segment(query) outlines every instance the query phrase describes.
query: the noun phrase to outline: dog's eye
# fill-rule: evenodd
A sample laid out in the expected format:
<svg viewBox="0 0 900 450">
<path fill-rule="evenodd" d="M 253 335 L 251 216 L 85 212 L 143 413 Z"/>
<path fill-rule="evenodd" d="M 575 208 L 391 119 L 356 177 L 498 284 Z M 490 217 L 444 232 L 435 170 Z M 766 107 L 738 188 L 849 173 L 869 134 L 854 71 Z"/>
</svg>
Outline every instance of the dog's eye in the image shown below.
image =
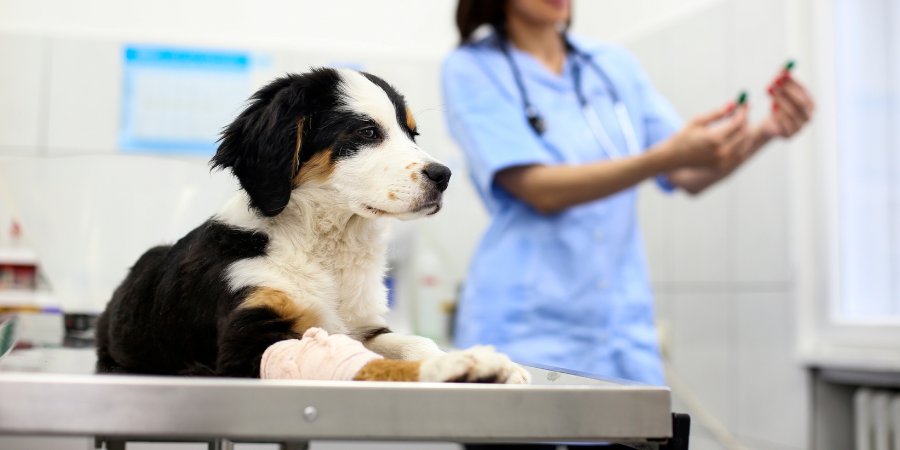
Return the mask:
<svg viewBox="0 0 900 450">
<path fill-rule="evenodd" d="M 369 127 L 363 128 L 358 131 L 359 135 L 366 139 L 373 140 L 378 137 L 378 130 L 373 125 Z"/>
</svg>

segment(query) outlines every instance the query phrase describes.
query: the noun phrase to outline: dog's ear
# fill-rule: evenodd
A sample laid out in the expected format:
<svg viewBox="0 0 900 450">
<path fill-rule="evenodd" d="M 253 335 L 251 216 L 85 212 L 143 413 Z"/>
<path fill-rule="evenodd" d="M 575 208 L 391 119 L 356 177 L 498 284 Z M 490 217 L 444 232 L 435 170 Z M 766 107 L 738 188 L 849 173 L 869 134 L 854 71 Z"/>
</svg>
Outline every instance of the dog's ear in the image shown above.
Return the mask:
<svg viewBox="0 0 900 450">
<path fill-rule="evenodd" d="M 297 169 L 297 157 L 303 119 L 303 94 L 302 81 L 299 76 L 291 75 L 277 79 L 254 94 L 245 110 L 230 124 L 222 132 L 217 153 L 211 162 L 213 168 L 230 168 L 250 198 L 250 205 L 266 216 L 274 216 L 280 213 L 288 204 L 292 189 L 292 179 Z"/>
</svg>

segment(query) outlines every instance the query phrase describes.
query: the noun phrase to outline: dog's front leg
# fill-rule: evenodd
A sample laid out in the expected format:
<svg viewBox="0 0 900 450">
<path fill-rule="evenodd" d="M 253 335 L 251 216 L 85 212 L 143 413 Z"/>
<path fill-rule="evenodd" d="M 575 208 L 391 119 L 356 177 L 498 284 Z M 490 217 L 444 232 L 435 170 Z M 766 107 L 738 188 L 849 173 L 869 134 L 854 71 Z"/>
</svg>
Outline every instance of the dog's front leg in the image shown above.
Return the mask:
<svg viewBox="0 0 900 450">
<path fill-rule="evenodd" d="M 404 335 L 391 332 L 388 328 L 378 327 L 360 334 L 360 341 L 369 349 L 383 356 L 388 359 L 414 361 L 421 360 L 445 354 L 433 340 L 424 337 L 412 335 Z"/>
<path fill-rule="evenodd" d="M 403 335 L 391 332 L 386 328 L 371 328 L 369 332 L 359 334 L 361 340 L 367 348 L 391 360 L 404 360 L 415 362 L 416 381 L 449 382 L 492 382 L 518 384 L 528 383 L 530 379 L 528 372 L 522 367 L 514 363 L 506 356 L 489 347 L 474 347 L 466 350 L 446 352 L 441 351 L 435 342 L 428 338 L 412 335 Z M 384 361 L 373 365 L 377 369 L 377 364 L 391 364 L 393 361 Z M 378 370 L 372 370 L 372 375 L 379 375 Z M 361 375 L 366 376 L 366 370 Z"/>
</svg>

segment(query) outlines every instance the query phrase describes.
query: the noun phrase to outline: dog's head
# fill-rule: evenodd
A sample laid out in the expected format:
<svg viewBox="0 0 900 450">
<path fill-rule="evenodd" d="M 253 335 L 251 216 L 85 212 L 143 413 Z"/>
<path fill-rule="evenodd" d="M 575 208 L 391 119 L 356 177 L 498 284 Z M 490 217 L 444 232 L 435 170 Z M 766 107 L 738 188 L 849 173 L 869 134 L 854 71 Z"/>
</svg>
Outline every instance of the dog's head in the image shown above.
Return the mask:
<svg viewBox="0 0 900 450">
<path fill-rule="evenodd" d="M 245 110 L 223 131 L 218 150 L 212 161 L 213 167 L 230 168 L 250 198 L 251 206 L 266 216 L 277 216 L 287 205 L 293 192 L 307 187 L 324 189 L 344 207 L 357 214 L 368 217 L 388 216 L 407 218 L 436 213 L 441 207 L 442 194 L 449 182 L 450 170 L 420 149 L 414 140 L 417 135 L 416 123 L 402 96 L 385 81 L 370 74 L 342 69 L 317 69 L 301 75 L 291 74 L 275 80 L 254 94 Z"/>
</svg>

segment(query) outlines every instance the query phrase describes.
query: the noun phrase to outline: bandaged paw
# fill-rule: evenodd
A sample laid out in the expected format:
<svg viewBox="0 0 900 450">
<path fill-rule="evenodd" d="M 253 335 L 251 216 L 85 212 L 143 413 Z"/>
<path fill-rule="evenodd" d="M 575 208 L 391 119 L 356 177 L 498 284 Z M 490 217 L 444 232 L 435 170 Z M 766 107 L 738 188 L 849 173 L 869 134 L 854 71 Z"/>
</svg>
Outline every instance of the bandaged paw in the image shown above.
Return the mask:
<svg viewBox="0 0 900 450">
<path fill-rule="evenodd" d="M 492 346 L 476 346 L 466 350 L 450 352 L 442 355 L 424 360 L 420 368 L 420 381 L 435 382 L 472 382 L 522 384 L 528 384 L 530 380 L 530 375 L 524 368 L 513 362 L 504 354 L 496 352 Z"/>
<path fill-rule="evenodd" d="M 263 354 L 260 367 L 260 378 L 267 379 L 337 380 L 347 381 L 352 380 L 357 372 L 368 363 L 383 357 L 367 349 L 359 342 L 345 335 L 330 334 L 319 328 L 310 328 L 303 334 L 302 338 L 280 341 L 270 346 Z"/>
</svg>

